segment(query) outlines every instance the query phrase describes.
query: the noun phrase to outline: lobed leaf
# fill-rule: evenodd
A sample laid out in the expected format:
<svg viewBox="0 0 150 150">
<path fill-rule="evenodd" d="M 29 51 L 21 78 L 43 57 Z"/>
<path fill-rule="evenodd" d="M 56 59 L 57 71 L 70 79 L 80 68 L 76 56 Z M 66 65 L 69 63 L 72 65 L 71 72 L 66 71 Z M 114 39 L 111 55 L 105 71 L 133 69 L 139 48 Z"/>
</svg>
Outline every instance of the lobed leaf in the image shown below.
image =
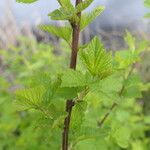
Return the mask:
<svg viewBox="0 0 150 150">
<path fill-rule="evenodd" d="M 43 94 L 44 94 L 46 90 L 43 86 L 39 86 L 37 87 L 26 89 L 17 90 L 15 94 L 16 94 L 17 99 L 16 103 L 17 101 L 17 104 L 20 104 L 24 107 L 21 109 L 27 109 L 32 108 L 39 109 L 40 106 L 43 100 Z"/>
<path fill-rule="evenodd" d="M 80 12 L 87 8 L 94 0 L 85 0 L 83 1 L 76 6 L 76 11 L 79 12 Z"/>
<path fill-rule="evenodd" d="M 70 0 L 58 0 L 59 4 L 64 8 L 67 10 L 67 9 L 71 11 L 75 9 L 74 8 Z"/>
<path fill-rule="evenodd" d="M 108 77 L 101 80 L 99 81 L 94 82 L 96 83 L 91 84 L 90 89 L 92 92 L 97 93 L 98 93 L 99 99 L 103 101 L 107 101 L 106 100 L 111 102 L 114 101 L 118 101 L 119 99 L 119 92 L 121 91 L 123 83 L 123 77 L 122 79 L 121 74 L 114 74 L 110 76 L 108 76 Z"/>
<path fill-rule="evenodd" d="M 70 69 L 68 70 L 63 74 L 62 78 L 62 82 L 61 87 L 79 87 L 86 86 L 87 85 L 85 76 L 81 73 L 81 72 Z"/>
<path fill-rule="evenodd" d="M 112 73 L 112 59 L 111 54 L 106 52 L 102 44 L 98 38 L 99 37 L 94 37 L 96 38 L 93 38 L 91 42 L 84 48 L 81 48 L 80 53 L 80 57 L 83 63 L 91 74 L 94 76 L 97 76 L 101 78 L 105 78 L 106 77 Z"/>
<path fill-rule="evenodd" d="M 80 26 L 81 31 L 87 26 L 97 17 L 104 11 L 105 7 L 103 6 L 99 6 L 96 8 L 91 12 L 86 14 L 86 13 L 82 15 L 81 19 Z"/>
<path fill-rule="evenodd" d="M 72 29 L 69 27 L 58 27 L 51 25 L 41 25 L 38 27 L 42 30 L 55 35 L 61 38 L 62 38 L 69 43 L 71 38 L 71 33 Z"/>
<path fill-rule="evenodd" d="M 70 10 L 63 7 L 59 7 L 61 8 L 55 10 L 52 12 L 48 14 L 51 18 L 53 20 L 67 20 L 71 22 L 78 22 L 79 20 L 79 18 L 76 13 L 75 9 L 74 9 L 70 11 Z"/>
</svg>

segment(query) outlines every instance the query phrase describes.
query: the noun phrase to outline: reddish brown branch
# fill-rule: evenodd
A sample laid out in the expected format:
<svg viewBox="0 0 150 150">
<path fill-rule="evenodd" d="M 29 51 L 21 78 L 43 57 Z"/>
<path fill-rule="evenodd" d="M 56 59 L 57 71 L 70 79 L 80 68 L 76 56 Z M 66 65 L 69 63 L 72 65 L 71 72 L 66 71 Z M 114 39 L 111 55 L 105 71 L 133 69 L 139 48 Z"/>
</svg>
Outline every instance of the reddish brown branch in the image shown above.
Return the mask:
<svg viewBox="0 0 150 150">
<path fill-rule="evenodd" d="M 72 38 L 72 51 L 71 55 L 70 68 L 75 69 L 76 69 L 77 54 L 78 50 L 79 37 L 80 29 L 80 22 L 79 20 L 78 24 L 72 24 L 73 31 Z M 83 0 L 76 0 L 76 5 L 77 5 Z M 80 12 L 77 14 L 80 20 L 81 17 L 81 12 Z"/>
<path fill-rule="evenodd" d="M 62 135 L 62 150 L 68 150 L 68 146 L 69 142 L 68 140 L 69 134 L 69 130 L 71 115 L 72 109 L 75 104 L 73 100 L 67 100 L 66 105 L 66 111 L 68 114 L 66 118 L 65 117 L 64 125 L 64 129 Z M 72 24 L 73 33 L 72 34 L 72 50 L 71 55 L 70 68 L 75 70 L 76 68 L 77 57 L 78 47 L 79 40 L 80 26 L 80 22 L 77 23 L 79 24 Z M 77 5 L 81 2 L 83 1 L 81 0 L 76 0 L 76 5 Z M 80 21 L 81 16 L 81 12 L 80 12 L 76 15 L 78 15 Z"/>
<path fill-rule="evenodd" d="M 71 116 L 72 107 L 74 106 L 74 102 L 71 100 L 67 100 L 66 105 L 66 112 L 68 112 L 68 116 L 65 118 L 64 125 L 64 130 L 62 136 L 63 140 L 62 138 L 62 150 L 68 150 L 68 142 L 69 128 Z"/>
</svg>

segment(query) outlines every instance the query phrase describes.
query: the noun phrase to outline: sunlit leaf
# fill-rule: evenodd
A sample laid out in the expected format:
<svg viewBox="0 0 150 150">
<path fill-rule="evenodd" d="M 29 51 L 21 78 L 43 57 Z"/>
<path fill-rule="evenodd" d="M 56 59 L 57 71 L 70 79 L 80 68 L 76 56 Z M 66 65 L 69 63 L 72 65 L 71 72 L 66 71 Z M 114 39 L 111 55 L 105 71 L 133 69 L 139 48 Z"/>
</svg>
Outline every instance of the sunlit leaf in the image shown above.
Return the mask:
<svg viewBox="0 0 150 150">
<path fill-rule="evenodd" d="M 65 40 L 69 43 L 71 38 L 71 31 L 72 31 L 71 27 L 58 27 L 51 25 L 40 25 L 40 27 L 39 25 L 40 29 L 47 32 L 55 35 L 59 37 L 64 39 Z"/>
<path fill-rule="evenodd" d="M 96 38 L 93 38 L 89 44 L 84 48 L 83 49 L 81 48 L 80 52 L 80 56 L 83 63 L 91 74 L 94 76 L 100 76 L 98 77 L 102 78 L 106 77 L 112 73 L 112 58 L 110 53 L 106 52 L 105 48 L 104 47 L 98 38 L 99 37 L 94 37 Z"/>
<path fill-rule="evenodd" d="M 86 13 L 82 15 L 81 20 L 80 27 L 81 31 L 87 26 L 97 17 L 104 11 L 105 7 L 103 6 L 99 6 L 92 11 L 93 12 Z"/>
</svg>

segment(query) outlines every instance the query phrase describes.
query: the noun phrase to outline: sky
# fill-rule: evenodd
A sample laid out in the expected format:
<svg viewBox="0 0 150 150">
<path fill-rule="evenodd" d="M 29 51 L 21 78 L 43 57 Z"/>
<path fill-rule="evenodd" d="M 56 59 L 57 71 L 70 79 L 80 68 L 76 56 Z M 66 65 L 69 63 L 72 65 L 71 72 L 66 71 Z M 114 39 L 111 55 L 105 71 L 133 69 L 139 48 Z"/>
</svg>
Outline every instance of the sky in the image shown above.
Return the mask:
<svg viewBox="0 0 150 150">
<path fill-rule="evenodd" d="M 145 14 L 146 10 L 143 5 L 143 1 L 145 0 L 94 0 L 93 4 L 90 7 L 87 11 L 91 11 L 89 10 L 99 5 L 105 5 L 106 7 L 106 9 L 101 18 L 104 20 L 106 20 L 108 22 L 115 21 L 115 22 L 124 24 L 130 20 L 138 20 L 142 19 L 144 14 Z M 4 16 L 5 8 L 8 7 L 9 9 L 9 1 L 12 5 L 12 7 L 13 13 L 19 23 L 25 22 L 37 23 L 42 21 L 43 22 L 48 22 L 49 20 L 49 18 L 47 16 L 48 13 L 57 8 L 58 8 L 58 5 L 57 0 L 39 0 L 38 2 L 28 5 L 14 2 L 16 1 L 14 0 L 0 0 L 0 17 L 2 17 Z M 72 0 L 74 1 L 76 0 Z"/>
</svg>

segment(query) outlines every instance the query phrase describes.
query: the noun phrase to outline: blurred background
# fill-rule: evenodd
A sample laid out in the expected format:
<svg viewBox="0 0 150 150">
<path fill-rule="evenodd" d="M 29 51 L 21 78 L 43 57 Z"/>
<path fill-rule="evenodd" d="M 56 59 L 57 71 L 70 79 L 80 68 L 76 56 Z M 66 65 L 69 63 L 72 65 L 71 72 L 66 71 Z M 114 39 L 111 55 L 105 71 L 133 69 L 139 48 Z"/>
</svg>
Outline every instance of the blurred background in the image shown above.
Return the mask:
<svg viewBox="0 0 150 150">
<path fill-rule="evenodd" d="M 55 24 L 59 26 L 63 24 L 61 21 L 57 22 L 51 21 L 47 15 L 50 12 L 58 7 L 57 0 L 39 0 L 38 2 L 28 5 L 17 3 L 13 0 L 0 0 L 0 150 L 47 150 L 48 140 L 48 138 L 43 142 L 47 144 L 39 144 L 41 138 L 45 137 L 42 131 L 38 130 L 38 134 L 33 134 L 33 128 L 38 120 L 35 114 L 30 115 L 30 114 L 23 112 L 17 112 L 17 107 L 12 106 L 13 92 L 17 89 L 28 84 L 26 78 L 38 71 L 49 71 L 51 75 L 57 73 L 57 68 L 65 68 L 68 64 L 67 58 L 69 57 L 69 53 L 68 48 L 65 43 L 56 37 L 43 32 L 38 29 L 37 25 L 42 24 Z M 130 31 L 135 38 L 139 41 L 143 40 L 150 41 L 150 19 L 142 17 L 150 10 L 144 7 L 144 0 L 94 0 L 94 3 L 85 11 L 89 11 L 99 5 L 104 5 L 106 9 L 93 23 L 82 32 L 80 42 L 85 43 L 91 39 L 95 35 L 99 36 L 107 49 L 115 51 L 127 48 L 127 46 L 124 41 L 125 30 Z M 146 53 L 143 57 L 142 63 L 142 67 L 139 67 L 139 72 L 144 82 L 150 82 L 150 54 Z M 144 104 L 143 113 L 149 115 L 150 113 L 150 92 L 145 92 L 143 100 Z M 143 148 L 138 150 L 149 150 Z M 31 123 L 33 119 L 36 123 Z M 32 141 L 32 137 L 37 140 Z M 64 64 L 61 63 L 63 60 Z M 132 150 L 137 150 L 136 148 Z"/>
<path fill-rule="evenodd" d="M 89 28 L 87 28 L 83 34 L 82 41 L 87 41 L 92 34 L 97 34 L 101 36 L 104 41 L 105 45 L 110 49 L 120 49 L 123 45 L 121 38 L 123 35 L 125 30 L 127 29 L 135 35 L 140 38 L 149 39 L 150 34 L 149 25 L 150 20 L 143 18 L 144 14 L 148 11 L 143 4 L 143 0 L 125 0 L 127 1 L 121 0 L 95 0 L 91 7 L 87 11 L 101 4 L 105 6 L 106 8 L 102 15 L 97 18 L 91 25 Z M 41 0 L 36 3 L 29 5 L 25 5 L 20 3 L 16 3 L 15 0 L 1 0 L 0 3 L 0 34 L 4 35 L 0 37 L 0 46 L 6 47 L 10 44 L 14 44 L 15 42 L 16 36 L 22 34 L 30 36 L 35 35 L 38 40 L 43 39 L 41 40 L 46 40 L 44 35 L 39 30 L 36 25 L 43 23 L 47 24 L 53 22 L 48 18 L 47 14 L 53 10 L 58 7 L 57 1 Z M 121 42 L 116 42 L 119 40 Z M 56 23 L 58 24 L 63 22 Z"/>
</svg>

